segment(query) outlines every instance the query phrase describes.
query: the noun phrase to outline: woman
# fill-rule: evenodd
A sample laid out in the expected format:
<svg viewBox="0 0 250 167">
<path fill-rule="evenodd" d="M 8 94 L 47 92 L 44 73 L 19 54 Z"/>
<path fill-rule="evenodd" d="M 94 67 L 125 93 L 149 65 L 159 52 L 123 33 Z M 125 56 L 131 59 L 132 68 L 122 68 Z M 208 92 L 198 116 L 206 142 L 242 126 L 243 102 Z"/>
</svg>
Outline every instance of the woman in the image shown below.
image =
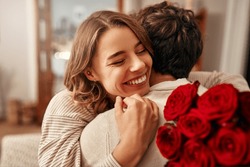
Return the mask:
<svg viewBox="0 0 250 167">
<path fill-rule="evenodd" d="M 127 15 L 115 12 L 107 11 L 102 11 L 94 13 L 80 25 L 75 37 L 71 54 L 66 71 L 65 80 L 65 84 L 68 90 L 62 91 L 52 99 L 46 111 L 42 127 L 42 136 L 39 151 L 39 166 L 80 166 L 80 153 L 79 140 L 80 134 L 83 129 L 96 115 L 113 107 L 116 96 L 126 97 L 134 94 L 145 95 L 149 90 L 149 77 L 151 73 L 152 61 L 151 57 L 152 51 L 151 45 L 145 31 L 137 22 Z M 146 149 L 154 135 L 158 124 L 158 109 L 156 104 L 145 98 L 135 95 L 124 102 L 130 107 L 130 102 L 137 105 L 142 106 L 143 110 L 139 112 L 126 112 L 120 117 L 120 121 L 127 122 L 128 126 L 121 131 L 121 141 L 114 151 L 113 156 L 118 163 L 125 166 L 130 166 L 137 163 Z"/>
</svg>

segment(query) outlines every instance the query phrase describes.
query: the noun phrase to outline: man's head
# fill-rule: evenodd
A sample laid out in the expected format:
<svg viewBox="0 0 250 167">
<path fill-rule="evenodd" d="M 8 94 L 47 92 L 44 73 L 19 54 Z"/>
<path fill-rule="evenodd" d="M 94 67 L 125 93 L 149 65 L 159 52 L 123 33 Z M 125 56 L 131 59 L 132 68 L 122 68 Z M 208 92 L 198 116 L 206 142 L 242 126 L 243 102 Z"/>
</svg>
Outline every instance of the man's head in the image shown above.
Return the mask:
<svg viewBox="0 0 250 167">
<path fill-rule="evenodd" d="M 155 72 L 163 74 L 170 74 L 176 78 L 180 78 L 187 77 L 192 68 L 195 64 L 200 56 L 202 52 L 203 46 L 202 36 L 197 23 L 193 12 L 173 5 L 168 3 L 165 0 L 164 2 L 147 7 L 141 10 L 136 14 L 133 15 L 146 30 L 152 42 L 153 46 L 154 53 L 153 60 L 153 67 Z"/>
</svg>

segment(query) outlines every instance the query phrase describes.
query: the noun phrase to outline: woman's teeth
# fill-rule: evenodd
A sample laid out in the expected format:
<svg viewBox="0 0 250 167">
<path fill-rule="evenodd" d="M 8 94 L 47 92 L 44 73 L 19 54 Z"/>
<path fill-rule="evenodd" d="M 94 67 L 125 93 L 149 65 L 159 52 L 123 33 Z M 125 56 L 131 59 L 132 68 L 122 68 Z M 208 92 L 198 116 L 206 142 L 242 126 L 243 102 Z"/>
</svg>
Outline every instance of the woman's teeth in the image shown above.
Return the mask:
<svg viewBox="0 0 250 167">
<path fill-rule="evenodd" d="M 137 79 L 129 81 L 128 84 L 131 85 L 139 84 L 145 81 L 146 81 L 146 75 L 143 75 L 143 76 Z"/>
</svg>

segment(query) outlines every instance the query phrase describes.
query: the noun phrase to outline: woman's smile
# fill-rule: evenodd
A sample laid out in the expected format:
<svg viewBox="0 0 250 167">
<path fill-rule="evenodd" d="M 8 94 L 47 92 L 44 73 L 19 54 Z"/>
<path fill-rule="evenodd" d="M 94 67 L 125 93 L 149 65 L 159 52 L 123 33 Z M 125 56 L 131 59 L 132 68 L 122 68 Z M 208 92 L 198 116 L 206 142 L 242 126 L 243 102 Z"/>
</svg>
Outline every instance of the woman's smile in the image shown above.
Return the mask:
<svg viewBox="0 0 250 167">
<path fill-rule="evenodd" d="M 131 80 L 125 83 L 128 85 L 135 85 L 144 84 L 146 82 L 147 78 L 146 74 L 143 75 L 137 78 Z"/>
</svg>

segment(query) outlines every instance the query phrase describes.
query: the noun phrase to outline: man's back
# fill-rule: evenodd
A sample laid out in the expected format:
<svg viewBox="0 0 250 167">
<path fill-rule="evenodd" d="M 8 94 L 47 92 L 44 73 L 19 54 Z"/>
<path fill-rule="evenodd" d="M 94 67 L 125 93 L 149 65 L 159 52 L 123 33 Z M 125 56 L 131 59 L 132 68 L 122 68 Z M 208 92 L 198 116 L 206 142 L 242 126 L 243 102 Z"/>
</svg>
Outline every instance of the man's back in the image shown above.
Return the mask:
<svg viewBox="0 0 250 167">
<path fill-rule="evenodd" d="M 109 161 L 113 161 L 112 154 L 111 154 L 116 145 L 119 143 L 119 134 L 116 123 L 115 118 L 115 110 L 113 109 L 99 115 L 90 123 L 86 127 L 83 131 L 81 137 L 81 147 L 84 164 L 84 166 L 94 166 L 100 164 L 106 164 L 103 162 Z M 168 97 L 174 89 L 181 85 L 189 83 L 186 79 L 179 79 L 175 81 L 162 82 L 151 87 L 150 94 L 144 96 L 156 102 L 159 108 L 159 112 L 160 116 L 159 126 L 163 125 L 165 121 L 163 114 L 163 110 L 166 103 Z M 148 167 L 157 166 L 163 166 L 167 161 L 160 153 L 157 147 L 154 139 L 148 149 L 144 156 L 138 165 L 143 167 L 150 166 Z M 203 93 L 206 89 L 204 87 L 200 87 L 199 94 Z M 119 166 L 116 162 L 113 163 Z"/>
</svg>

